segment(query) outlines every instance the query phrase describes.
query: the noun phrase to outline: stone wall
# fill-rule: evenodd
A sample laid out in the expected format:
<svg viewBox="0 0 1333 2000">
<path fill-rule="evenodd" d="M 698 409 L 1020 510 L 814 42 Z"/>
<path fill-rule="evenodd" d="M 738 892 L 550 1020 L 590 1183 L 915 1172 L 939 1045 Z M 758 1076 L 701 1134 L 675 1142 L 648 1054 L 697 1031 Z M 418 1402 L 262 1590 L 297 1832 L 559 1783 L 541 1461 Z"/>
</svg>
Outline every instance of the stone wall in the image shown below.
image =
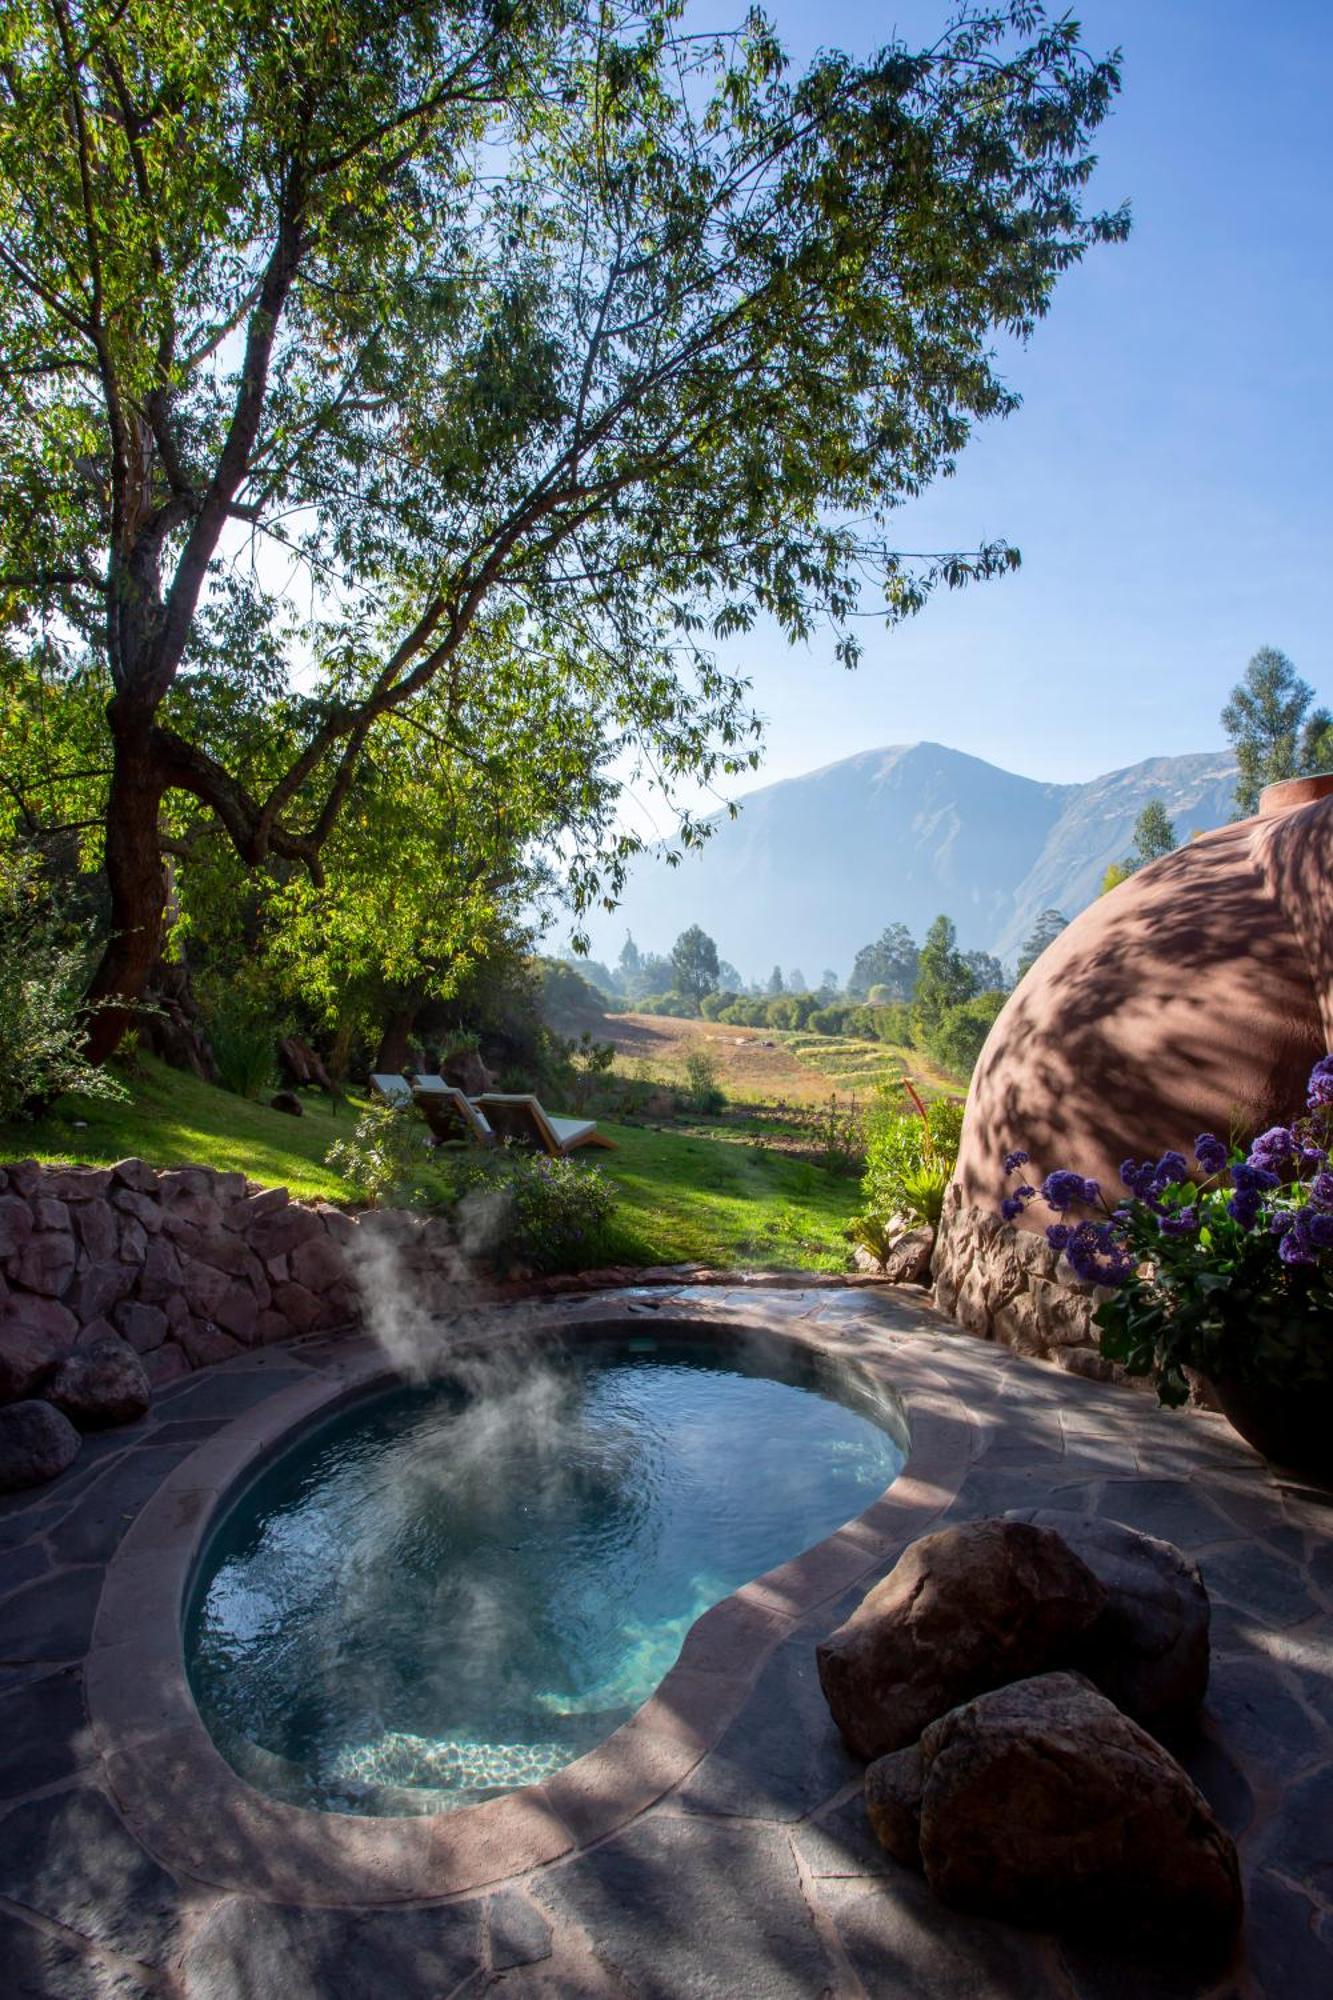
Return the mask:
<svg viewBox="0 0 1333 2000">
<path fill-rule="evenodd" d="M 1041 1234 L 1004 1222 L 997 1213 L 966 1204 L 961 1188 L 955 1183 L 947 1192 L 931 1266 L 937 1305 L 973 1334 L 1001 1342 L 1021 1354 L 1051 1360 L 1070 1372 L 1107 1380 L 1121 1373 L 1101 1355 L 1092 1313 L 1106 1293 L 1078 1279 L 1063 1256 L 1058 1256 Z"/>
<path fill-rule="evenodd" d="M 242 1174 L 190 1167 L 158 1172 L 135 1158 L 108 1168 L 42 1167 L 27 1161 L 0 1168 L 0 1404 L 25 1398 L 64 1355 L 114 1332 L 134 1346 L 153 1387 L 257 1345 L 352 1322 L 359 1302 L 344 1251 L 356 1225 L 332 1204 L 296 1204 L 282 1188 L 262 1188 Z"/>
</svg>

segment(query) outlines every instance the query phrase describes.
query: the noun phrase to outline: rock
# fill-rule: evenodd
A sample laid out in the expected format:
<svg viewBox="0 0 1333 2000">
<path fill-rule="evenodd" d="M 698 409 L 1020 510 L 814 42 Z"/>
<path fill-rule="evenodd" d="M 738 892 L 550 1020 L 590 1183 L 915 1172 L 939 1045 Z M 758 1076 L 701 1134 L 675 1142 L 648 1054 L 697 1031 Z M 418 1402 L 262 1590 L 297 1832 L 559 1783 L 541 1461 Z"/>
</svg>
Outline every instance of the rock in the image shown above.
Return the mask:
<svg viewBox="0 0 1333 2000">
<path fill-rule="evenodd" d="M 213 1310 L 211 1316 L 218 1326 L 245 1345 L 253 1345 L 257 1338 L 259 1305 L 253 1290 L 247 1283 L 234 1282 Z"/>
<path fill-rule="evenodd" d="M 1048 1928 L 1101 1930 L 1121 1939 L 1132 1933 L 1209 1959 L 1226 1955 L 1240 1925 L 1242 1901 L 1235 1845 L 1185 1772 L 1156 1742 L 1078 1674 L 1054 1672 L 979 1696 L 929 1725 L 920 1745 L 925 1772 L 919 1842 L 926 1880 L 944 1902 L 972 1913 Z"/>
<path fill-rule="evenodd" d="M 296 1117 L 303 1117 L 303 1106 L 299 1097 L 292 1091 L 280 1090 L 270 1098 L 270 1107 L 276 1111 Z"/>
<path fill-rule="evenodd" d="M 322 1225 L 318 1217 L 305 1208 L 292 1204 L 260 1217 L 251 1228 L 249 1239 L 251 1249 L 263 1262 L 288 1253 L 300 1244 L 322 1233 Z"/>
<path fill-rule="evenodd" d="M 318 1236 L 297 1246 L 290 1256 L 290 1272 L 292 1280 L 321 1295 L 346 1279 L 346 1268 L 341 1250 L 325 1236 Z"/>
<path fill-rule="evenodd" d="M 332 1079 L 321 1057 L 301 1038 L 293 1036 L 279 1038 L 277 1045 L 279 1065 L 288 1081 L 297 1086 L 314 1086 L 331 1095 L 335 1094 Z"/>
<path fill-rule="evenodd" d="M 899 1236 L 889 1248 L 883 1264 L 883 1277 L 892 1283 L 925 1285 L 928 1281 L 934 1242 L 934 1230 L 928 1227 L 920 1227 Z"/>
<path fill-rule="evenodd" d="M 75 1316 L 56 1301 L 36 1298 L 25 1299 L 11 1298 L 8 1302 L 9 1313 L 0 1325 L 0 1403 L 26 1399 L 32 1394 L 48 1371 L 72 1349 L 79 1331 Z"/>
<path fill-rule="evenodd" d="M 240 1343 L 209 1320 L 189 1316 L 178 1327 L 176 1337 L 190 1365 L 199 1368 L 228 1360 L 243 1351 Z"/>
<path fill-rule="evenodd" d="M 242 1228 L 246 1228 L 259 1220 L 287 1207 L 290 1203 L 290 1195 L 285 1187 L 260 1188 L 244 1197 Z"/>
<path fill-rule="evenodd" d="M 1208 1685 L 1210 1604 L 1199 1566 L 1172 1544 L 1110 1520 L 1055 1510 L 1013 1511 L 1006 1519 L 1021 1520 L 1055 1531 L 1100 1581 L 1108 1595 L 1104 1611 L 1089 1633 L 1079 1663 L 1106 1696 L 1153 1734 L 1174 1737 L 1195 1725 Z"/>
<path fill-rule="evenodd" d="M 133 1268 L 119 1261 L 91 1263 L 80 1271 L 66 1296 L 68 1305 L 82 1323 L 103 1315 L 120 1300 L 126 1297 L 133 1288 L 135 1273 Z"/>
<path fill-rule="evenodd" d="M 129 1158 L 116 1163 L 110 1170 L 113 1184 L 143 1197 L 158 1193 L 159 1177 L 156 1171 L 143 1160 L 136 1158 Z"/>
<path fill-rule="evenodd" d="M 0 1408 L 0 1491 L 18 1491 L 50 1481 L 66 1469 L 78 1455 L 81 1445 L 79 1434 L 65 1416 L 45 1401 L 23 1400 Z"/>
<path fill-rule="evenodd" d="M 920 1744 L 890 1753 L 868 1765 L 865 1776 L 865 1798 L 868 1817 L 875 1835 L 890 1854 L 904 1866 L 921 1868 L 920 1820 L 925 1771 Z"/>
<path fill-rule="evenodd" d="M 475 1049 L 453 1051 L 442 1063 L 440 1073 L 446 1082 L 461 1090 L 469 1097 L 475 1097 L 494 1089 L 494 1081 L 487 1067 Z"/>
<path fill-rule="evenodd" d="M 305 1287 L 294 1281 L 275 1285 L 272 1304 L 284 1317 L 291 1333 L 305 1333 L 314 1329 L 324 1316 L 320 1299 Z"/>
<path fill-rule="evenodd" d="M 159 1307 L 135 1301 L 125 1301 L 115 1308 L 113 1318 L 122 1335 L 141 1356 L 162 1345 L 167 1335 L 168 1323 L 166 1315 Z"/>
<path fill-rule="evenodd" d="M 114 1257 L 120 1241 L 119 1216 L 105 1195 L 78 1203 L 74 1210 L 73 1222 L 76 1235 L 93 1262 L 106 1262 Z"/>
<path fill-rule="evenodd" d="M 108 1168 L 82 1167 L 77 1166 L 61 1169 L 47 1168 L 43 1174 L 43 1194 L 65 1202 L 80 1204 L 104 1198 L 107 1194 L 111 1184 L 112 1170 Z"/>
<path fill-rule="evenodd" d="M 137 1295 L 144 1303 L 161 1304 L 179 1294 L 183 1274 L 180 1261 L 173 1244 L 161 1237 L 149 1241 L 137 1278 Z"/>
<path fill-rule="evenodd" d="M 185 1197 L 212 1198 L 217 1177 L 212 1169 L 201 1167 L 182 1167 L 162 1171 L 157 1177 L 157 1188 L 163 1201 L 175 1205 Z"/>
<path fill-rule="evenodd" d="M 153 1389 L 157 1390 L 191 1373 L 191 1362 L 181 1347 L 173 1339 L 156 1348 L 144 1357 L 145 1372 Z"/>
<path fill-rule="evenodd" d="M 15 1282 L 32 1292 L 51 1298 L 59 1298 L 68 1286 L 75 1272 L 77 1253 L 73 1236 L 67 1228 L 42 1230 L 34 1234 L 9 1261 L 9 1272 Z"/>
<path fill-rule="evenodd" d="M 1017 1521 L 986 1519 L 940 1530 L 915 1542 L 847 1620 L 817 1648 L 820 1679 L 834 1719 L 851 1750 L 868 1760 L 913 1743 L 934 1718 L 986 1689 L 1069 1663 L 1106 1604 L 1106 1591 L 1088 1567 L 1051 1530 Z"/>
<path fill-rule="evenodd" d="M 136 1222 L 146 1235 L 156 1235 L 161 1231 L 163 1218 L 161 1204 L 148 1196 L 127 1188 L 118 1188 L 111 1197 L 114 1207 Z"/>
<path fill-rule="evenodd" d="M 1102 1355 L 1098 1348 L 1074 1345 L 1069 1347 L 1057 1347 L 1051 1357 L 1055 1365 L 1066 1372 L 1097 1381 L 1109 1381 L 1115 1378 L 1115 1364 Z"/>
<path fill-rule="evenodd" d="M 0 1197 L 0 1259 L 10 1258 L 18 1254 L 27 1244 L 33 1232 L 33 1217 L 28 1202 L 15 1194 L 7 1193 Z"/>
<path fill-rule="evenodd" d="M 146 1413 L 151 1403 L 150 1384 L 138 1355 L 128 1342 L 114 1334 L 77 1350 L 62 1361 L 44 1392 L 46 1398 L 81 1430 L 93 1430 L 134 1422 Z"/>
</svg>

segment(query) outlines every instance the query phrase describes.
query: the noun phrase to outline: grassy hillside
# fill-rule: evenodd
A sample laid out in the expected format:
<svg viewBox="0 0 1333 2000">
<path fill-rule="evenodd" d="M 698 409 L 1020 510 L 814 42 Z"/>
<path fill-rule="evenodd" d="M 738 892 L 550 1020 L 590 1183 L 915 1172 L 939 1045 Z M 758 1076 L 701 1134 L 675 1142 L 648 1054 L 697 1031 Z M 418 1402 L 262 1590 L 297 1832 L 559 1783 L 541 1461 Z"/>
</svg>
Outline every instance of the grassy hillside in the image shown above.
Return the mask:
<svg viewBox="0 0 1333 2000">
<path fill-rule="evenodd" d="M 961 1094 L 965 1086 L 934 1068 L 917 1050 L 854 1038 L 736 1026 L 703 1020 L 628 1014 L 609 1017 L 600 1034 L 616 1043 L 618 1071 L 678 1083 L 684 1080 L 686 1062 L 693 1052 L 703 1050 L 714 1064 L 720 1086 L 733 1103 L 815 1105 L 826 1101 L 832 1091 L 864 1098 L 881 1083 L 897 1083 L 906 1075 L 927 1098 L 947 1091 Z"/>
<path fill-rule="evenodd" d="M 841 1231 L 857 1206 L 857 1182 L 763 1147 L 695 1132 L 684 1133 L 604 1124 L 619 1150 L 597 1154 L 596 1164 L 616 1187 L 618 1202 L 610 1254 L 618 1261 L 645 1265 L 691 1261 L 719 1267 L 842 1269 L 850 1259 Z M 350 1201 L 354 1191 L 323 1163 L 333 1139 L 351 1132 L 356 1102 L 333 1111 L 326 1100 L 310 1092 L 299 1120 L 226 1092 L 144 1058 L 125 1105 L 64 1098 L 41 1123 L 0 1127 L 0 1157 L 105 1164 L 135 1154 L 160 1167 L 189 1164 L 241 1170 L 264 1184 L 282 1184 L 300 1197 Z"/>
</svg>

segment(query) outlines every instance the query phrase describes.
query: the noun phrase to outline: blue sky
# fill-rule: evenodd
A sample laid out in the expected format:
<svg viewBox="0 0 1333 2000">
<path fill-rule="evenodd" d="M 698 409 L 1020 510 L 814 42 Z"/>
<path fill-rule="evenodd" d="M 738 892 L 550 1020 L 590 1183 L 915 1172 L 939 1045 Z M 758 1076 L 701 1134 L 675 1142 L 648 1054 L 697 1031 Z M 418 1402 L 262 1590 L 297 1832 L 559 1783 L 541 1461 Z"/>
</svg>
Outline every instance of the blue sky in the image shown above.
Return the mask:
<svg viewBox="0 0 1333 2000">
<path fill-rule="evenodd" d="M 879 744 L 933 738 L 1041 779 L 1077 781 L 1151 755 L 1220 747 L 1219 708 L 1250 654 L 1263 643 L 1281 646 L 1326 699 L 1333 697 L 1329 641 L 1330 335 L 1333 318 L 1333 124 L 1327 109 L 1333 42 L 1332 0 L 1087 0 L 1076 12 L 1089 48 L 1123 48 L 1124 92 L 1099 137 L 1098 202 L 1132 201 L 1135 224 L 1129 244 L 1095 251 L 1061 286 L 1050 315 L 1006 372 L 1025 400 L 1016 416 L 978 431 L 955 476 L 900 516 L 903 547 L 966 546 L 1002 534 L 1023 549 L 1019 576 L 936 600 L 915 622 L 891 632 L 866 626 L 863 665 L 850 677 L 824 657 L 791 652 L 774 632 L 756 632 L 725 655 L 753 677 L 769 745 L 761 784 Z M 797 58 L 821 44 L 866 52 L 899 30 L 910 40 L 932 38 L 951 11 L 944 0 L 910 0 L 884 9 L 853 0 L 768 0 L 768 11 Z"/>
</svg>

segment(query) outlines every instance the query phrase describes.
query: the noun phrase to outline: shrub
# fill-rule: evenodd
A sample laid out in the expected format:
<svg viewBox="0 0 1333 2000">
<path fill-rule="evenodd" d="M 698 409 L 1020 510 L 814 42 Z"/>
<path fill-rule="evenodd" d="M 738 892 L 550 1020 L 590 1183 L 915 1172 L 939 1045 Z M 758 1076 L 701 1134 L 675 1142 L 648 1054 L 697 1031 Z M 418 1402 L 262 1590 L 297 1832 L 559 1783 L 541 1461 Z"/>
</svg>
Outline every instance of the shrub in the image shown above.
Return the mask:
<svg viewBox="0 0 1333 2000">
<path fill-rule="evenodd" d="M 881 1090 L 868 1118 L 866 1170 L 861 1187 L 868 1212 L 886 1218 L 895 1212 L 910 1213 L 909 1200 L 919 1204 L 929 1198 L 924 1187 L 911 1181 L 926 1167 L 943 1174 L 940 1201 L 956 1161 L 962 1125 L 963 1105 L 949 1096 L 936 1099 L 922 1112 L 904 1107 L 888 1088 Z"/>
<path fill-rule="evenodd" d="M 844 1004 L 835 1004 L 814 1010 L 809 1017 L 808 1026 L 816 1033 L 827 1036 L 840 1036 L 845 1034 L 848 1017 L 853 1010 Z"/>
<path fill-rule="evenodd" d="M 718 1083 L 718 1074 L 715 1059 L 703 1049 L 696 1049 L 686 1058 L 685 1069 L 689 1108 L 704 1115 L 715 1115 L 724 1108 L 727 1100 Z"/>
<path fill-rule="evenodd" d="M 219 984 L 208 987 L 201 995 L 201 1010 L 209 1044 L 222 1087 L 242 1097 L 256 1097 L 274 1082 L 277 1030 L 269 1007 L 257 996 L 238 986 Z"/>
<path fill-rule="evenodd" d="M 914 1047 L 912 1008 L 908 1002 L 892 1001 L 887 1003 L 873 1005 L 870 1010 L 875 1039 L 884 1044 L 906 1047 Z"/>
<path fill-rule="evenodd" d="M 726 1010 L 733 1006 L 738 997 L 733 991 L 714 991 L 703 996 L 699 1004 L 701 1017 L 710 1021 L 715 1021 L 726 1018 Z"/>
<path fill-rule="evenodd" d="M 766 1024 L 780 1030 L 794 1030 L 800 1025 L 799 1018 L 800 1009 L 795 995 L 783 994 L 769 1000 L 765 1007 Z"/>
<path fill-rule="evenodd" d="M 464 1250 L 485 1258 L 500 1276 L 520 1268 L 540 1274 L 593 1268 L 602 1258 L 615 1195 L 597 1168 L 508 1148 L 496 1153 L 467 1154 L 453 1164 L 452 1177 L 460 1241 Z"/>
<path fill-rule="evenodd" d="M 349 1138 L 337 1140 L 326 1154 L 326 1163 L 347 1180 L 361 1198 L 372 1206 L 395 1206 L 439 1209 L 448 1205 L 451 1189 L 432 1161 L 429 1136 L 414 1105 L 396 1106 L 372 1105 L 358 1119 Z"/>
<path fill-rule="evenodd" d="M 962 1079 L 970 1077 L 992 1026 L 1008 997 L 1003 991 L 993 990 L 978 995 L 946 1011 L 926 1037 L 928 1053 L 942 1067 Z"/>
<path fill-rule="evenodd" d="M 84 1010 L 82 998 L 86 940 L 81 930 L 67 926 L 30 858 L 0 855 L 0 1120 L 28 1116 L 52 1098 L 70 1090 L 101 1099 L 123 1100 L 127 1094 L 124 1084 L 110 1072 L 90 1065 L 83 1054 Z"/>
</svg>

